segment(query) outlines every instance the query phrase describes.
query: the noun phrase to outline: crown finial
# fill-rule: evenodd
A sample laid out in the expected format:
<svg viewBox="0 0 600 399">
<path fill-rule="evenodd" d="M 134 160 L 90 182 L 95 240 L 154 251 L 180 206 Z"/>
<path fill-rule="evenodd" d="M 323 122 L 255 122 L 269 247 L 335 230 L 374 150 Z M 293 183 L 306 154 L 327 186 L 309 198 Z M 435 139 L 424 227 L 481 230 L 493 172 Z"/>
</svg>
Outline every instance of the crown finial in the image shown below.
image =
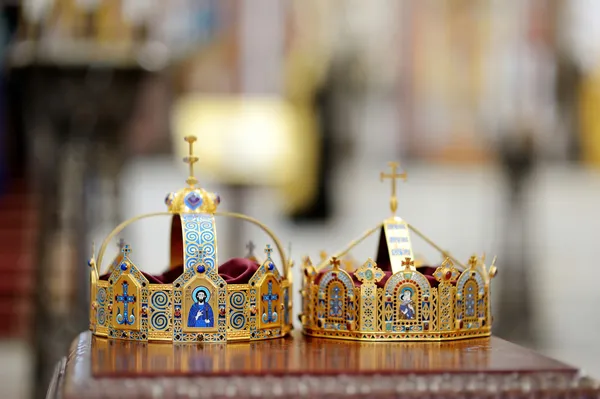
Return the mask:
<svg viewBox="0 0 600 399">
<path fill-rule="evenodd" d="M 247 245 L 246 246 L 247 251 L 248 249 L 248 253 L 247 258 L 251 258 L 255 256 L 254 253 L 255 248 L 256 248 L 254 243 L 252 242 L 254 241 L 249 241 Z"/>
<path fill-rule="evenodd" d="M 477 266 L 478 260 L 477 256 L 473 255 L 469 260 L 469 267 L 471 268 L 475 268 Z"/>
<path fill-rule="evenodd" d="M 264 251 L 267 256 L 268 260 L 269 259 L 271 258 L 271 254 L 273 250 L 270 244 L 267 244 Z"/>
<path fill-rule="evenodd" d="M 129 245 L 127 244 L 126 244 L 122 247 L 121 251 L 126 259 L 129 255 L 130 252 L 131 254 L 131 249 Z"/>
<path fill-rule="evenodd" d="M 339 269 L 340 263 L 341 263 L 339 259 L 337 257 L 333 256 L 332 258 L 331 256 L 330 264 L 332 265 L 334 269 Z"/>
<path fill-rule="evenodd" d="M 188 185 L 192 188 L 194 188 L 198 181 L 195 177 L 194 172 L 194 164 L 200 159 L 194 155 L 193 150 L 193 143 L 198 139 L 194 136 L 187 136 L 183 139 L 189 144 L 189 155 L 182 160 L 189 165 L 189 175 L 190 175 L 186 181 Z"/>
<path fill-rule="evenodd" d="M 399 173 L 397 171 L 399 164 L 395 162 L 390 162 L 389 165 L 391 169 L 391 174 L 386 174 L 385 172 L 381 172 L 380 179 L 382 182 L 386 179 L 391 179 L 392 185 L 392 192 L 390 202 L 390 207 L 393 214 L 395 215 L 397 208 L 398 203 L 396 193 L 396 179 L 401 179 L 406 181 L 407 175 L 405 172 Z"/>
<path fill-rule="evenodd" d="M 406 269 L 408 269 L 414 266 L 414 262 L 410 257 L 406 257 L 404 261 L 402 261 L 402 266 Z"/>
<path fill-rule="evenodd" d="M 490 277 L 492 278 L 496 276 L 497 272 L 497 268 L 495 265 L 496 261 L 496 257 L 494 257 L 492 261 L 492 263 L 490 267 L 488 272 Z"/>
</svg>

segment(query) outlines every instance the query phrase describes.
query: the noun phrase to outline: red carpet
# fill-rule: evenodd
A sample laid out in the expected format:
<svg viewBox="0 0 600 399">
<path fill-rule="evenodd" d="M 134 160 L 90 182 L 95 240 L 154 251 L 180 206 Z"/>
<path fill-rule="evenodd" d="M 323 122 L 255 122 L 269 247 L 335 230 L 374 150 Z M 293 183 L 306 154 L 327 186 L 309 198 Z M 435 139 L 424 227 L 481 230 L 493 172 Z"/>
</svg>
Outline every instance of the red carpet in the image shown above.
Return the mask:
<svg viewBox="0 0 600 399">
<path fill-rule="evenodd" d="M 35 237 L 37 230 L 36 210 L 33 204 L 33 195 L 25 183 L 19 181 L 11 184 L 6 191 L 0 198 L 0 338 L 13 337 L 20 337 L 25 338 L 30 330 L 30 322 L 34 297 L 34 288 L 35 280 L 34 267 Z"/>
</svg>

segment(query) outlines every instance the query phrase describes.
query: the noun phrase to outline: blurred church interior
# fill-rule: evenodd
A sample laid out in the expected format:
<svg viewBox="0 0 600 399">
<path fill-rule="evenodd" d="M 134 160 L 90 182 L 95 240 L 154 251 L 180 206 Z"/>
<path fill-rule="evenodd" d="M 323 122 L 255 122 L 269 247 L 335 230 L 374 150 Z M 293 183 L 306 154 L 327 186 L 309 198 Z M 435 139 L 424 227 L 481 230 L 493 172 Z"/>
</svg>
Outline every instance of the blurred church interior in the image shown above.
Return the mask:
<svg viewBox="0 0 600 399">
<path fill-rule="evenodd" d="M 386 170 L 388 161 L 399 161 L 409 180 L 399 186 L 399 215 L 423 229 L 460 259 L 467 260 L 474 248 L 491 257 L 498 255 L 498 280 L 494 290 L 495 334 L 577 366 L 600 379 L 600 344 L 592 332 L 600 329 L 595 263 L 600 257 L 595 234 L 600 228 L 600 59 L 600 2 L 589 0 L 382 1 L 314 0 L 3 0 L 0 33 L 4 65 L 0 77 L 0 386 L 3 398 L 43 397 L 55 363 L 88 323 L 87 258 L 119 222 L 144 212 L 164 211 L 164 195 L 181 187 L 186 177 L 182 136 L 198 136 L 200 184 L 221 194 L 223 209 L 242 212 L 262 220 L 282 238 L 295 261 L 335 251 L 388 213 L 389 186 L 379 181 L 379 171 Z M 161 272 L 168 264 L 169 219 L 140 222 L 123 233 L 137 263 L 150 272 Z M 227 256 L 244 256 L 255 244 L 257 257 L 266 242 L 260 231 L 228 224 L 220 227 L 220 246 Z M 374 256 L 377 243 L 369 240 L 351 254 L 356 260 Z M 424 262 L 440 262 L 439 256 L 421 242 L 414 243 Z"/>
</svg>

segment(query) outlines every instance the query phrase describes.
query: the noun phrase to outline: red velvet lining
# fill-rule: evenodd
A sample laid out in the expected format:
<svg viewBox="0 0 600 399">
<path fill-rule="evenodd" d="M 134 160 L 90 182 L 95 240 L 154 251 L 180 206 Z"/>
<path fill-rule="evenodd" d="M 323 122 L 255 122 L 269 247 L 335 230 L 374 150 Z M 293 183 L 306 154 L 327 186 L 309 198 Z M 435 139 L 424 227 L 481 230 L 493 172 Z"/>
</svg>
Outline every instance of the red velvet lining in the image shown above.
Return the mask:
<svg viewBox="0 0 600 399">
<path fill-rule="evenodd" d="M 227 284 L 247 284 L 259 267 L 259 264 L 249 259 L 243 258 L 234 258 L 219 266 L 219 275 L 225 280 Z M 151 284 L 172 284 L 183 272 L 183 265 L 180 265 L 167 271 L 160 275 L 152 275 L 142 272 Z M 106 274 L 100 277 L 101 280 L 108 280 L 110 274 Z"/>
<path fill-rule="evenodd" d="M 389 278 L 393 275 L 386 236 L 384 228 L 382 226 L 380 233 L 380 237 L 376 259 L 377 267 L 381 269 L 384 273 L 384 277 L 376 284 L 378 287 L 383 288 L 387 282 Z M 418 271 L 425 276 L 432 288 L 438 287 L 439 283 L 433 275 L 438 266 L 422 266 L 417 268 Z M 353 273 L 349 273 L 356 287 L 359 287 L 363 284 L 357 279 Z M 318 284 L 321 278 L 327 271 L 320 271 L 315 280 L 315 283 Z"/>
<path fill-rule="evenodd" d="M 427 266 L 422 266 L 417 268 L 417 270 L 426 277 L 428 281 L 432 288 L 436 288 L 439 284 L 433 275 L 437 267 Z M 383 288 L 388 280 L 393 274 L 390 270 L 392 270 L 388 262 L 387 266 L 385 263 L 381 268 L 384 272 L 384 276 L 377 284 L 376 282 L 377 287 Z M 355 286 L 359 288 L 362 284 L 356 277 L 353 272 L 349 272 Z M 315 280 L 315 284 L 318 284 L 322 276 L 331 269 L 319 272 Z"/>
</svg>

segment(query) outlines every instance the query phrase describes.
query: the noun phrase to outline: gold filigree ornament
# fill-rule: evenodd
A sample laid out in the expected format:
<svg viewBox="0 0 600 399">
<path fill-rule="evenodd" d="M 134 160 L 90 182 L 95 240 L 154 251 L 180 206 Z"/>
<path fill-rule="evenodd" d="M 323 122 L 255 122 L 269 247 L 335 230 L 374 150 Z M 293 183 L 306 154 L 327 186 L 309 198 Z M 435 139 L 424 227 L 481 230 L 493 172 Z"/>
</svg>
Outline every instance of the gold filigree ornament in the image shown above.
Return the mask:
<svg viewBox="0 0 600 399">
<path fill-rule="evenodd" d="M 188 186 L 176 192 L 168 194 L 165 200 L 168 211 L 141 215 L 126 221 L 115 228 L 104 241 L 96 259 L 94 247 L 89 264 L 91 271 L 90 310 L 90 329 L 95 336 L 141 341 L 208 342 L 247 341 L 283 337 L 292 330 L 292 297 L 291 262 L 287 257 L 279 240 L 269 228 L 257 220 L 242 214 L 216 211 L 222 198 L 200 187 L 194 173 L 194 165 L 198 160 L 192 151 L 196 137 L 185 137 L 189 145 L 189 155 L 184 160 L 189 166 Z M 168 215 L 171 219 L 170 265 L 167 271 L 158 277 L 143 273 L 133 260 L 131 248 L 123 243 L 119 245 L 121 251 L 111 263 L 106 272 L 102 272 L 103 257 L 110 242 L 127 226 L 141 219 Z M 216 226 L 216 217 L 235 218 L 256 225 L 268 235 L 279 255 L 279 269 L 272 255 L 273 249 L 270 244 L 265 245 L 265 260 L 259 263 L 253 258 L 234 258 L 219 265 Z"/>
<path fill-rule="evenodd" d="M 395 215 L 398 208 L 396 179 L 407 180 L 405 172 L 398 173 L 398 163 L 391 163 L 391 174 L 381 173 L 381 180 L 392 179 L 392 190 L 390 204 L 392 216 L 384 220 L 352 242 L 344 249 L 329 256 L 322 250 L 319 264 L 313 265 L 309 257 L 304 257 L 302 266 L 303 274 L 301 293 L 302 299 L 302 310 L 299 317 L 305 334 L 320 337 L 369 341 L 437 341 L 483 337 L 491 335 L 491 321 L 490 284 L 497 271 L 494 259 L 489 269 L 485 264 L 485 257 L 472 256 L 466 266 L 408 222 Z M 349 252 L 360 243 L 376 232 L 380 232 L 379 252 L 374 260 L 370 258 L 357 268 L 349 268 Z M 422 261 L 414 259 L 411 237 L 412 232 L 439 251 L 443 259 L 441 265 L 434 267 L 425 266 Z"/>
</svg>

